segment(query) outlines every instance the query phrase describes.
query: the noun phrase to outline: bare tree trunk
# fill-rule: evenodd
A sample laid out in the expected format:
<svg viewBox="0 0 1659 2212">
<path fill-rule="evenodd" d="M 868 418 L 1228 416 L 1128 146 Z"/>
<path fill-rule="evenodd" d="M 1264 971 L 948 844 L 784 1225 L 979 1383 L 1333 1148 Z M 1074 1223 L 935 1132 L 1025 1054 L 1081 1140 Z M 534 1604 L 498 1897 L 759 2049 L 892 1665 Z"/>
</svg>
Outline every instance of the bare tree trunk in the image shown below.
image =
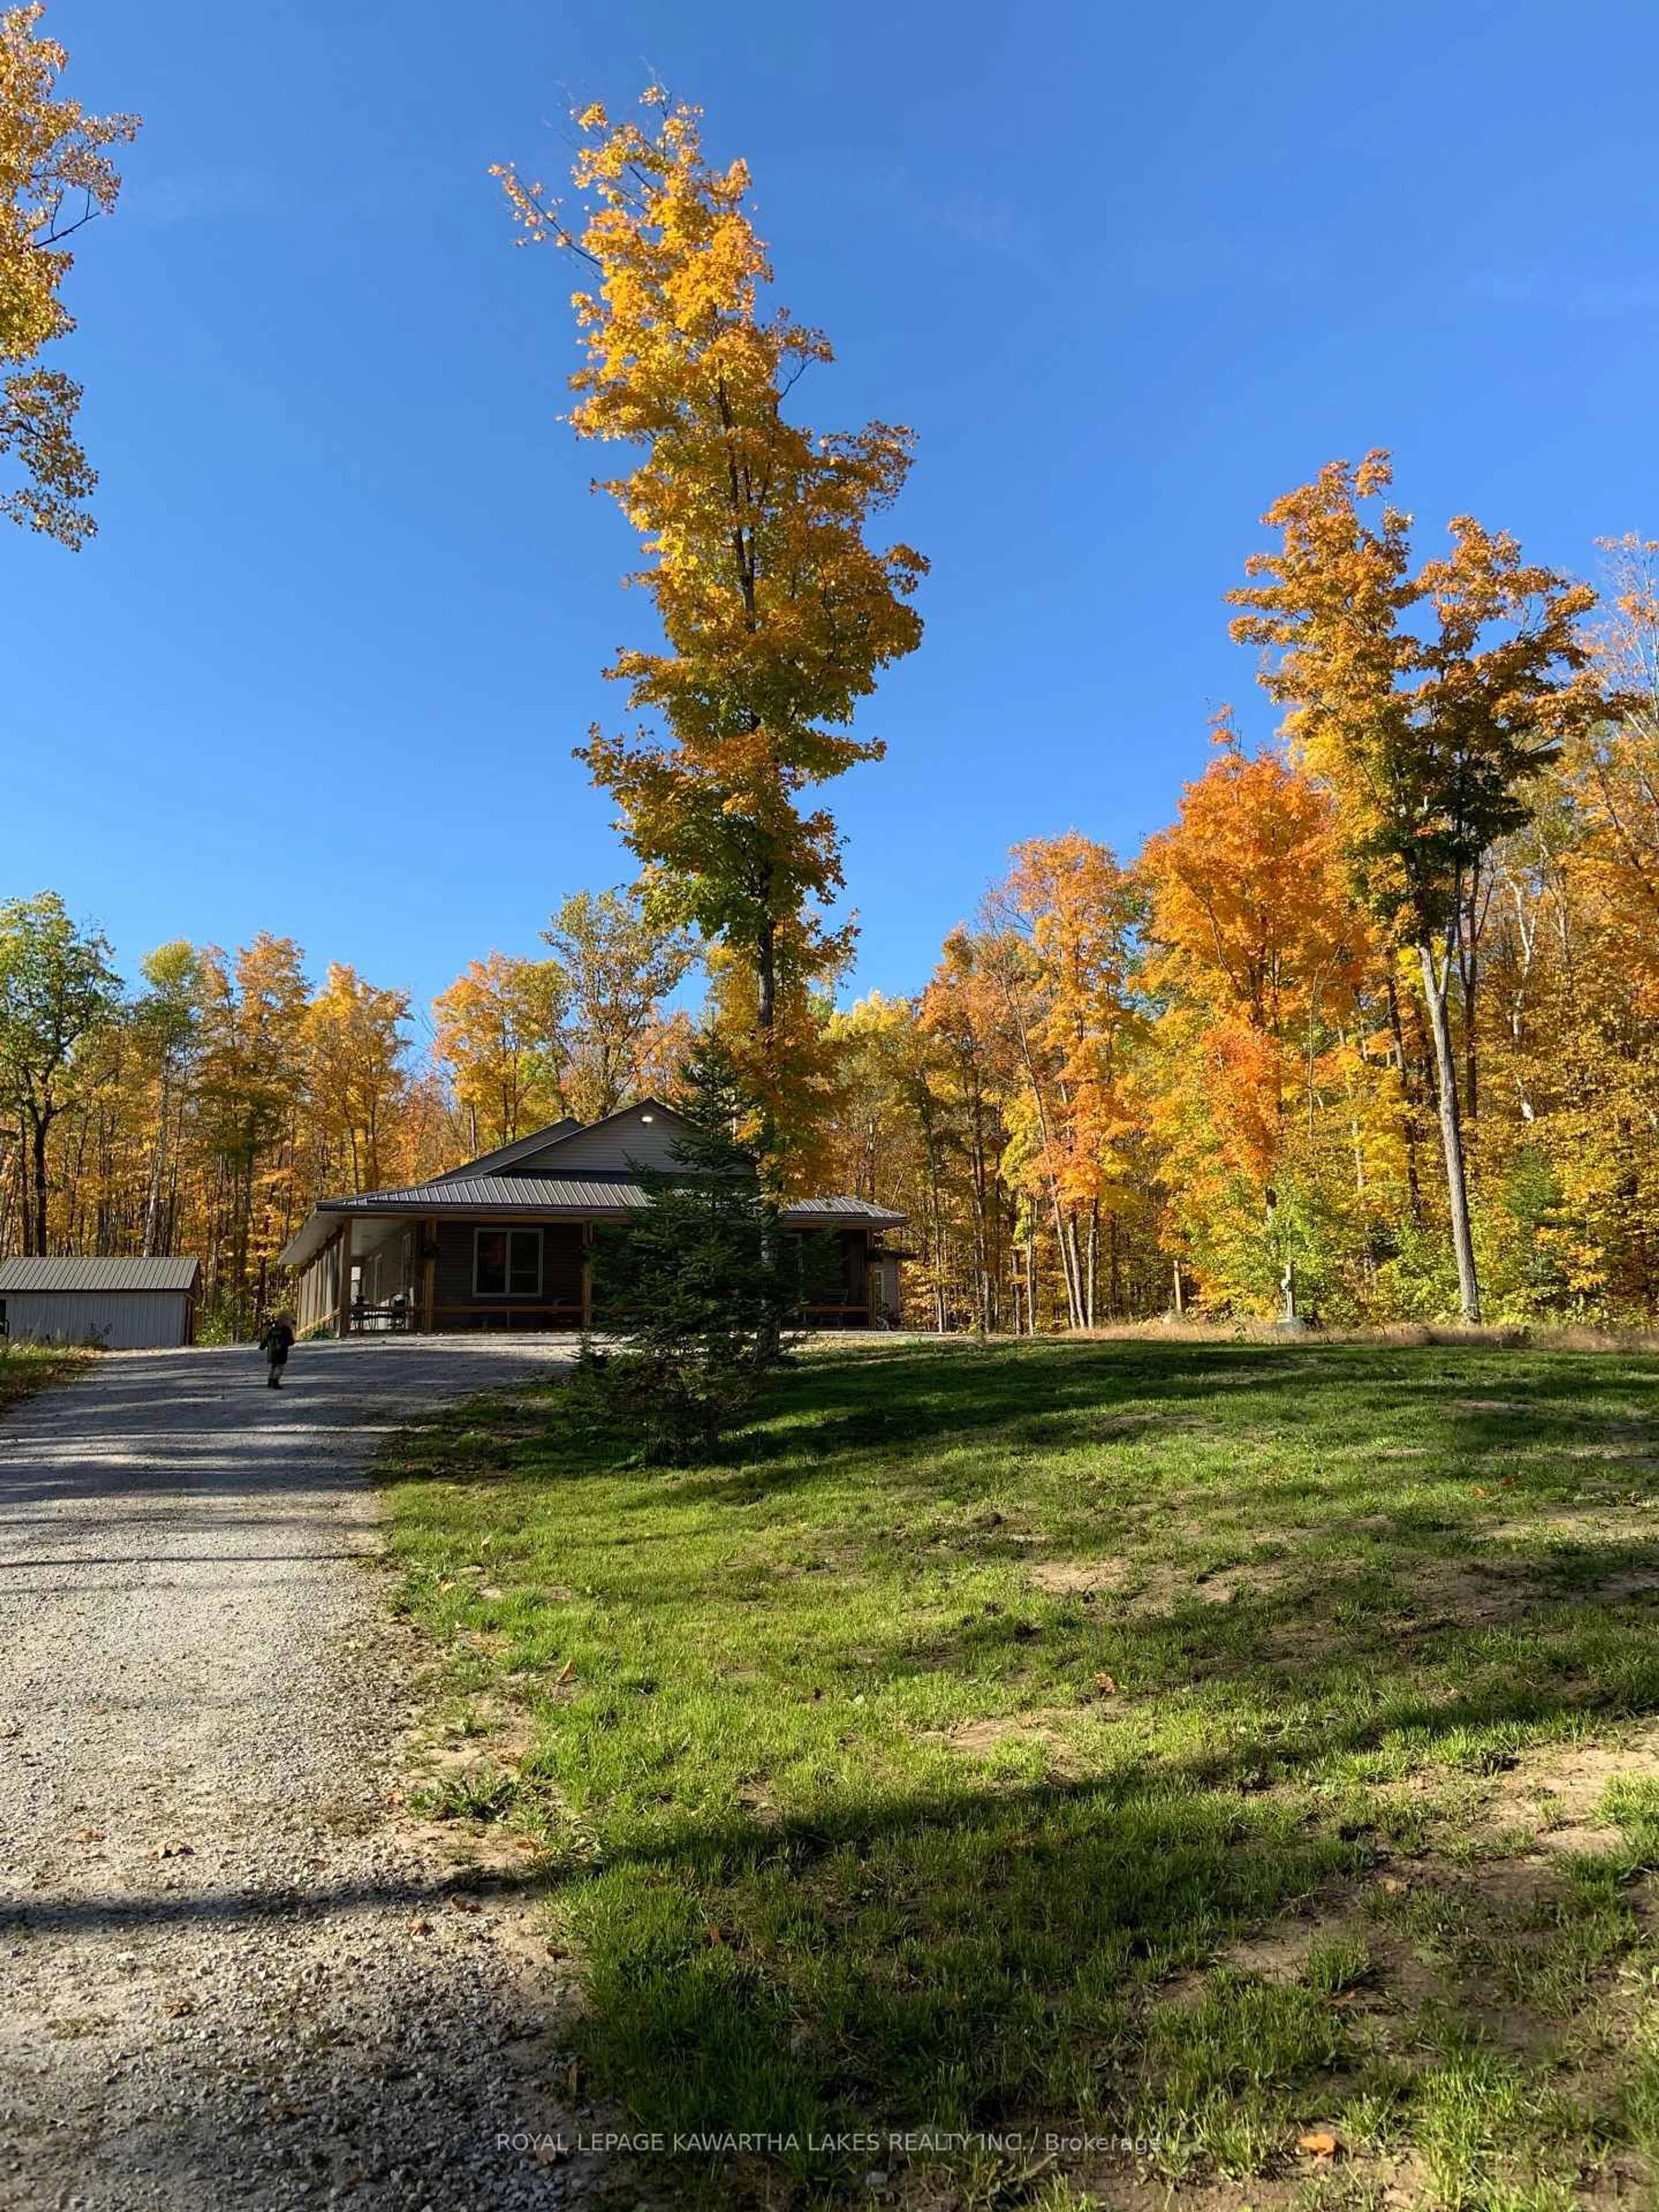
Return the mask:
<svg viewBox="0 0 1659 2212">
<path fill-rule="evenodd" d="M 1422 1221 L 1421 1194 L 1418 1157 L 1419 1133 L 1417 1100 L 1406 1041 L 1401 1001 L 1391 965 L 1387 980 L 1387 999 L 1390 1024 L 1399 1065 L 1406 1111 L 1404 1115 L 1409 1209 L 1413 1224 L 1420 1228 Z"/>
<path fill-rule="evenodd" d="M 48 1138 L 50 1118 L 32 1112 L 31 1143 L 34 1221 L 34 1253 L 42 1257 L 48 1253 L 49 1211 Z"/>
<path fill-rule="evenodd" d="M 144 1257 L 155 1256 L 161 1249 L 161 1204 L 166 1176 L 168 1128 L 171 1109 L 169 1076 L 164 1066 L 161 1082 L 157 1137 L 152 1160 L 143 1228 L 143 1253 Z"/>
<path fill-rule="evenodd" d="M 1419 945 L 1423 984 L 1437 1065 L 1439 1115 L 1444 1153 L 1453 1243 L 1458 1269 L 1461 1310 L 1465 1322 L 1477 1324 L 1480 1319 L 1480 1297 L 1472 1239 L 1455 1071 L 1447 1001 L 1446 978 L 1438 967 L 1431 942 Z"/>
</svg>

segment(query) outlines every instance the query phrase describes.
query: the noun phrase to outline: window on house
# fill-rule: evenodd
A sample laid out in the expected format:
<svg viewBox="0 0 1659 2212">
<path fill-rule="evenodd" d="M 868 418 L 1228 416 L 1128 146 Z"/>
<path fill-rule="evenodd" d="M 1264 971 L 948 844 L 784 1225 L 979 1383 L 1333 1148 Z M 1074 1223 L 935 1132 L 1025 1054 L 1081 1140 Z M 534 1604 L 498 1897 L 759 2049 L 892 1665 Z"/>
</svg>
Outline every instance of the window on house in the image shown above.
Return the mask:
<svg viewBox="0 0 1659 2212">
<path fill-rule="evenodd" d="M 540 1297 L 542 1285 L 542 1231 L 532 1229 L 478 1229 L 475 1234 L 474 1292 L 479 1297 Z"/>
</svg>

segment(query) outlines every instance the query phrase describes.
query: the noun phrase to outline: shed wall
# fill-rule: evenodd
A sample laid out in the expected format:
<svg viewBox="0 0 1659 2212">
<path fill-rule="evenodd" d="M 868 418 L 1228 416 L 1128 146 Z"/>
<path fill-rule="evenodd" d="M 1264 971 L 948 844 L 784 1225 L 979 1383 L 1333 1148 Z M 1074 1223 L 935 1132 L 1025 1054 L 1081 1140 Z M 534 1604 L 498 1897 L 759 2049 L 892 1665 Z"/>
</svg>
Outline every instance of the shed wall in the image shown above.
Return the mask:
<svg viewBox="0 0 1659 2212">
<path fill-rule="evenodd" d="M 185 1293 L 125 1292 L 12 1292 L 3 1294 L 8 1328 L 12 1339 L 34 1341 L 99 1342 L 110 1350 L 155 1348 L 183 1345 L 188 1340 L 190 1299 Z"/>
</svg>

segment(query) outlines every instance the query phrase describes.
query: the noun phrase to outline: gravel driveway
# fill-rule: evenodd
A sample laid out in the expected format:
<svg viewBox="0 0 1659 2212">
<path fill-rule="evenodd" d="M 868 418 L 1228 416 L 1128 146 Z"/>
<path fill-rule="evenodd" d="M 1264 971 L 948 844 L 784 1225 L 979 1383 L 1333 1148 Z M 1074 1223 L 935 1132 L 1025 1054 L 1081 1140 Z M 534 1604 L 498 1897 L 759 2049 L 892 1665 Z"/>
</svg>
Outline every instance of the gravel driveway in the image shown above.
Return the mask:
<svg viewBox="0 0 1659 2212">
<path fill-rule="evenodd" d="M 107 1356 L 73 1387 L 33 1400 L 0 1429 L 0 2206 L 198 2210 L 324 2203 L 439 2212 L 559 2203 L 571 2174 L 497 2138 L 558 2124 L 537 2099 L 552 1998 L 517 1885 L 469 1876 L 393 1807 L 400 1738 L 410 1717 L 410 1645 L 386 1615 L 375 1504 L 360 1469 L 386 1433 L 437 1400 L 556 1372 L 568 1353 L 556 1343 L 410 1340 L 301 1347 L 278 1393 L 252 1352 L 214 1349 Z"/>
</svg>

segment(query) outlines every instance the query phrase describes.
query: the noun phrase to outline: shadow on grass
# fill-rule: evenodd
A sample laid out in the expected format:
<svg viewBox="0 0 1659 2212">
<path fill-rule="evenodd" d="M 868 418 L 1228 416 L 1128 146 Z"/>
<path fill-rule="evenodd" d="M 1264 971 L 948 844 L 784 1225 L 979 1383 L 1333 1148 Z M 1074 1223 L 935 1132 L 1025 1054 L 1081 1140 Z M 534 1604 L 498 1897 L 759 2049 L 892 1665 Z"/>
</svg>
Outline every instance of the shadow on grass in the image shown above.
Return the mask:
<svg viewBox="0 0 1659 2212">
<path fill-rule="evenodd" d="M 1449 1348 L 1113 1344 L 973 1350 L 896 1347 L 801 1361 L 719 1464 L 656 1477 L 532 1401 L 455 1418 L 399 1447 L 425 1605 L 434 1620 L 494 1638 L 477 1668 L 546 1683 L 517 1812 L 562 1851 L 557 1899 L 588 1968 L 582 2039 L 598 2084 L 650 2126 L 793 2137 L 797 2173 L 854 2179 L 868 2155 L 805 2147 L 851 2129 L 1048 2124 L 1144 2133 L 1172 2078 L 1153 2003 L 1160 1982 L 1340 1875 L 1358 1875 L 1422 1823 L 1406 1781 L 1502 1768 L 1522 1744 L 1659 1710 L 1659 1534 L 1644 1528 L 1659 1366 L 1631 1358 Z M 1352 2053 L 1325 2012 L 1282 2037 L 1254 1995 L 1202 2050 L 1182 2045 L 1181 2095 L 1196 2105 L 1267 2096 L 1312 2111 Z M 468 1551 L 490 1561 L 492 1599 L 456 1584 Z M 1626 1517 L 1581 1527 L 1583 1485 Z"/>
</svg>

